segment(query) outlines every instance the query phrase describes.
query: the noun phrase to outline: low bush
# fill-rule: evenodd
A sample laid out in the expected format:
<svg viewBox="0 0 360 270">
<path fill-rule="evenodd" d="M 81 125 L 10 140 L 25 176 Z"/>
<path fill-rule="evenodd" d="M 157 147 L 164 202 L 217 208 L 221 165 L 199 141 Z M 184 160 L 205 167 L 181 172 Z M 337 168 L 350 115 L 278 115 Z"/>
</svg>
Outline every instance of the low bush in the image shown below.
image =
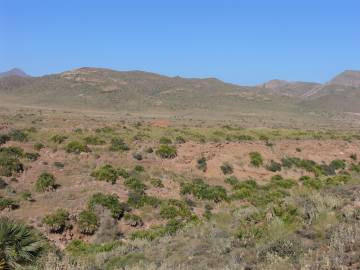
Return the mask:
<svg viewBox="0 0 360 270">
<path fill-rule="evenodd" d="M 0 154 L 10 156 L 8 157 L 13 157 L 20 158 L 24 156 L 24 150 L 22 148 L 15 146 L 11 146 L 7 147 L 1 147 L 0 150 Z"/>
<path fill-rule="evenodd" d="M 61 169 L 63 169 L 65 166 L 65 164 L 61 162 L 55 161 L 53 164 L 56 168 Z"/>
<path fill-rule="evenodd" d="M 350 181 L 351 177 L 350 175 L 346 174 L 342 174 L 331 177 L 328 177 L 325 181 L 326 186 L 327 185 L 331 185 L 334 186 L 343 185 Z"/>
<path fill-rule="evenodd" d="M 133 153 L 133 158 L 139 161 L 141 161 L 143 158 L 142 154 L 138 152 L 134 152 L 136 153 Z"/>
<path fill-rule="evenodd" d="M 88 136 L 84 138 L 84 140 L 85 144 L 90 145 L 102 145 L 106 143 L 105 141 L 96 136 Z"/>
<path fill-rule="evenodd" d="M 124 180 L 124 185 L 130 189 L 134 191 L 144 191 L 146 189 L 146 185 L 139 179 L 135 177 L 131 177 Z"/>
<path fill-rule="evenodd" d="M 271 160 L 269 164 L 266 165 L 266 169 L 272 172 L 276 172 L 281 171 L 281 164 L 275 161 Z"/>
<path fill-rule="evenodd" d="M 28 135 L 24 131 L 18 130 L 12 130 L 8 135 L 11 139 L 11 140 L 15 141 L 24 142 L 28 140 Z"/>
<path fill-rule="evenodd" d="M 153 196 L 150 196 L 146 195 L 144 191 L 140 190 L 135 190 L 130 192 L 129 191 L 128 197 L 128 201 L 127 201 L 129 205 L 135 208 L 140 208 L 146 205 L 149 205 L 155 208 L 159 206 L 161 204 L 161 200 Z"/>
<path fill-rule="evenodd" d="M 345 169 L 346 165 L 345 161 L 343 160 L 335 159 L 337 160 L 334 160 L 328 165 L 335 170 L 344 169 Z"/>
<path fill-rule="evenodd" d="M 153 186 L 157 188 L 163 188 L 164 186 L 161 179 L 157 178 L 154 178 L 150 180 L 150 182 L 152 185 Z"/>
<path fill-rule="evenodd" d="M 205 172 L 206 172 L 207 168 L 207 164 L 206 159 L 207 158 L 203 157 L 197 160 L 197 168 L 202 171 Z"/>
<path fill-rule="evenodd" d="M 96 170 L 91 173 L 91 176 L 100 181 L 104 181 L 109 182 L 113 184 L 115 184 L 118 178 L 118 170 L 114 168 L 110 165 L 105 165 L 100 168 L 101 169 Z"/>
<path fill-rule="evenodd" d="M 252 152 L 248 155 L 250 155 L 250 161 L 251 165 L 255 166 L 256 167 L 261 167 L 259 166 L 263 165 L 263 159 L 260 153 L 258 152 Z"/>
<path fill-rule="evenodd" d="M 138 173 L 145 172 L 145 168 L 144 167 L 140 165 L 136 165 L 133 170 L 133 171 Z"/>
<path fill-rule="evenodd" d="M 4 176 L 9 177 L 13 176 L 15 174 L 21 173 L 24 171 L 24 167 L 23 165 L 17 157 L 13 157 L 7 154 L 1 153 L 0 151 L 0 176 Z"/>
<path fill-rule="evenodd" d="M 194 216 L 191 211 L 191 210 L 187 204 L 183 201 L 172 199 L 171 199 L 162 203 L 160 209 L 160 216 L 165 219 L 173 219 L 176 217 L 185 220 L 191 220 Z"/>
<path fill-rule="evenodd" d="M 156 152 L 156 154 L 162 158 L 169 159 L 175 158 L 177 156 L 177 152 L 175 147 L 168 145 L 160 145 L 160 146 Z"/>
<path fill-rule="evenodd" d="M 34 144 L 34 149 L 37 151 L 39 151 L 45 147 L 45 145 L 39 142 L 38 142 Z"/>
<path fill-rule="evenodd" d="M 36 153 L 26 153 L 25 152 L 24 157 L 30 161 L 36 161 L 40 156 L 40 154 Z"/>
<path fill-rule="evenodd" d="M 165 137 L 161 137 L 159 140 L 159 143 L 162 144 L 172 144 L 172 140 L 169 138 Z"/>
<path fill-rule="evenodd" d="M 264 261 L 269 253 L 278 256 L 282 258 L 287 258 L 293 261 L 297 260 L 300 254 L 302 249 L 301 244 L 300 242 L 296 240 L 286 239 L 279 239 L 271 243 L 266 246 L 261 250 L 260 250 L 258 254 L 259 260 Z"/>
<path fill-rule="evenodd" d="M 111 140 L 110 151 L 128 151 L 130 149 L 127 144 L 126 144 L 122 138 L 114 138 Z"/>
<path fill-rule="evenodd" d="M 181 189 L 180 193 L 183 195 L 190 194 L 194 195 L 197 198 L 203 200 L 210 200 L 215 202 L 219 202 L 228 199 L 227 194 L 227 193 L 224 187 L 220 186 L 211 186 L 206 183 L 201 179 L 196 179 L 191 183 L 182 183 L 181 185 Z"/>
<path fill-rule="evenodd" d="M 220 166 L 220 168 L 224 175 L 231 174 L 233 173 L 233 169 L 232 165 L 226 162 L 224 163 Z"/>
<path fill-rule="evenodd" d="M 83 210 L 79 215 L 77 221 L 78 226 L 81 233 L 85 234 L 90 235 L 94 234 L 97 229 L 98 229 L 99 225 L 99 220 L 97 216 L 93 211 L 89 210 Z"/>
<path fill-rule="evenodd" d="M 127 208 L 126 204 L 120 202 L 117 196 L 115 195 L 106 194 L 100 193 L 96 193 L 90 198 L 89 203 L 89 209 L 92 210 L 94 209 L 96 205 L 100 205 L 108 209 L 112 214 L 113 218 L 118 219 L 122 217 L 124 213 Z"/>
<path fill-rule="evenodd" d="M 13 200 L 9 198 L 1 198 L 0 196 L 0 211 L 5 210 L 3 209 L 7 209 L 11 210 L 14 209 L 18 207 L 18 204 Z"/>
<path fill-rule="evenodd" d="M 356 153 L 352 153 L 350 156 L 350 158 L 354 161 L 358 160 L 357 159 L 357 154 Z M 0 142 L 0 144 L 1 144 L 1 143 Z"/>
<path fill-rule="evenodd" d="M 299 181 L 301 181 L 304 186 L 315 189 L 320 189 L 323 185 L 322 181 L 321 180 L 317 178 L 313 178 L 308 176 L 303 176 L 301 177 L 300 177 Z"/>
<path fill-rule="evenodd" d="M 42 192 L 54 190 L 56 187 L 55 181 L 55 177 L 51 174 L 46 172 L 43 172 L 38 178 L 35 184 L 35 190 L 38 192 Z"/>
<path fill-rule="evenodd" d="M 57 135 L 52 136 L 50 140 L 55 143 L 60 144 L 64 142 L 68 137 L 64 135 L 60 135 L 56 134 Z"/>
<path fill-rule="evenodd" d="M 124 217 L 123 217 L 125 222 L 129 225 L 133 227 L 143 226 L 143 222 L 140 216 L 134 215 L 136 214 L 125 213 Z"/>
<path fill-rule="evenodd" d="M 186 140 L 181 136 L 177 136 L 175 139 L 176 143 L 178 144 L 182 144 L 186 142 Z"/>
<path fill-rule="evenodd" d="M 5 134 L 0 134 L 0 146 L 4 144 L 10 140 L 10 136 L 9 136 Z"/>
<path fill-rule="evenodd" d="M 294 180 L 290 179 L 285 179 L 280 175 L 276 175 L 271 178 L 271 184 L 275 185 L 275 186 L 287 189 L 289 189 L 296 185 L 296 182 Z"/>
<path fill-rule="evenodd" d="M 55 211 L 55 212 L 44 217 L 42 221 L 44 225 L 46 225 L 50 232 L 53 233 L 62 233 L 65 229 L 70 227 L 69 220 L 69 212 L 63 209 L 59 209 Z"/>
<path fill-rule="evenodd" d="M 73 153 L 78 154 L 82 152 L 90 152 L 90 151 L 89 147 L 85 144 L 77 141 L 72 141 L 68 143 L 65 149 L 67 153 Z"/>
</svg>

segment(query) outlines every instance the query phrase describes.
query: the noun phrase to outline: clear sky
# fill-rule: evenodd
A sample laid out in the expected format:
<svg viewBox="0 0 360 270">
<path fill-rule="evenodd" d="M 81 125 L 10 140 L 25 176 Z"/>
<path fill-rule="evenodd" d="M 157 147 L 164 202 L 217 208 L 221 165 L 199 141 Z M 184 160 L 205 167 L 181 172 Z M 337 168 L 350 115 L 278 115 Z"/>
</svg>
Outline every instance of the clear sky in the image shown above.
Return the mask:
<svg viewBox="0 0 360 270">
<path fill-rule="evenodd" d="M 242 84 L 254 84 L 275 78 L 324 82 L 345 69 L 360 69 L 360 0 L 354 0 L 174 0 L 131 0 L 125 1 L 93 0 L 0 0 L 0 72 L 14 67 L 18 67 L 35 76 L 63 71 L 84 66 L 106 67 L 121 70 L 145 70 L 172 76 L 178 75 L 186 77 L 216 77 L 226 81 Z"/>
</svg>

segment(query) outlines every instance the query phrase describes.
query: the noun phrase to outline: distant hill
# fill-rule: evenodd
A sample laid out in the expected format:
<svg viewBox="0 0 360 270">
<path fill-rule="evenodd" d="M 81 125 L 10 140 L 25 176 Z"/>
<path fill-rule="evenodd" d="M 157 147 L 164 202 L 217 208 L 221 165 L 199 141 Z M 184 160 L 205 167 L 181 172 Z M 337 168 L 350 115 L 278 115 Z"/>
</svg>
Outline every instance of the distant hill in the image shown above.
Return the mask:
<svg viewBox="0 0 360 270">
<path fill-rule="evenodd" d="M 353 87 L 360 87 L 360 71 L 348 70 L 347 70 L 334 77 L 328 84 L 333 85 L 339 85 Z"/>
<path fill-rule="evenodd" d="M 13 76 L 24 77 L 30 77 L 30 76 L 20 69 L 16 68 L 14 68 L 10 70 L 2 73 L 0 73 L 0 78 L 5 77 Z"/>
<path fill-rule="evenodd" d="M 283 95 L 294 97 L 298 97 L 303 95 L 312 89 L 321 85 L 322 84 L 311 82 L 300 82 L 302 81 L 295 82 L 291 82 L 283 80 L 279 80 L 275 79 L 267 82 L 259 86 L 267 90 L 268 92 L 271 91 L 278 94 Z"/>
<path fill-rule="evenodd" d="M 241 86 L 224 82 L 215 78 L 193 78 L 171 77 L 140 71 L 121 71 L 99 68 L 85 67 L 61 73 L 39 77 L 9 76 L 1 76 L 0 81 L 0 98 L 8 103 L 14 103 L 34 106 L 70 109 L 109 111 L 138 112 L 155 112 L 194 115 L 194 111 L 200 111 L 206 116 L 217 114 L 238 115 L 239 113 L 246 114 L 279 115 L 291 113 L 296 117 L 301 113 L 317 111 L 344 112 L 360 112 L 360 85 L 358 80 L 360 72 L 352 71 L 346 71 L 323 85 L 318 83 L 308 82 L 291 82 L 280 80 L 273 80 L 257 86 Z"/>
</svg>

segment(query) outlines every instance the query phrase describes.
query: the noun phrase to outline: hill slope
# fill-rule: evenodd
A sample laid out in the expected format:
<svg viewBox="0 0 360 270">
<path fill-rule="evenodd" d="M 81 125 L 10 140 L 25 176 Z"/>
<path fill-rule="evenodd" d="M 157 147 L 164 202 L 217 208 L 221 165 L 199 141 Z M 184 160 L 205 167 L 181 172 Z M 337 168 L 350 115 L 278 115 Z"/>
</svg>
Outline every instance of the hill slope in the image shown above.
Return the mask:
<svg viewBox="0 0 360 270">
<path fill-rule="evenodd" d="M 317 83 L 301 82 L 290 82 L 278 80 L 274 80 L 259 86 L 249 87 L 226 83 L 214 78 L 197 79 L 193 78 L 169 77 L 153 73 L 138 71 L 131 71 L 123 72 L 106 69 L 85 67 L 57 74 L 33 78 L 18 76 L 7 76 L 0 78 L 0 97 L 4 102 L 35 106 L 68 109 L 146 113 L 187 114 L 196 118 L 199 110 L 203 116 L 218 115 L 261 115 L 276 118 L 282 115 L 292 115 L 292 117 L 300 117 L 300 113 L 304 114 L 317 111 L 340 112 L 360 112 L 360 99 L 359 72 L 347 71 L 337 76 L 328 83 L 323 85 Z"/>
</svg>

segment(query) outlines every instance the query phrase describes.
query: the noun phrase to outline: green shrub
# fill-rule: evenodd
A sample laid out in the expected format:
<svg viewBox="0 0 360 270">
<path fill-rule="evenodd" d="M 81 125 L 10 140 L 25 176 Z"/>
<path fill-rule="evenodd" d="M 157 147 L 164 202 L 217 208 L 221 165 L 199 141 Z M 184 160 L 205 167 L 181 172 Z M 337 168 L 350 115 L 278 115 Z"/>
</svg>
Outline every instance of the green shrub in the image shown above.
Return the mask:
<svg viewBox="0 0 360 270">
<path fill-rule="evenodd" d="M 126 169 L 122 168 L 118 168 L 117 171 L 118 176 L 120 176 L 124 178 L 128 178 L 130 175 L 129 173 Z"/>
<path fill-rule="evenodd" d="M 55 143 L 60 144 L 64 142 L 68 137 L 64 135 L 57 135 L 59 134 L 52 136 L 50 140 Z"/>
<path fill-rule="evenodd" d="M 160 216 L 165 219 L 170 219 L 174 218 L 178 215 L 177 210 L 177 208 L 175 206 L 167 204 L 162 204 L 161 208 L 160 209 Z"/>
<path fill-rule="evenodd" d="M 104 165 L 99 169 L 91 173 L 91 176 L 100 181 L 104 181 L 109 182 L 113 184 L 115 184 L 118 178 L 118 170 L 114 168 L 110 165 Z"/>
<path fill-rule="evenodd" d="M 350 156 L 350 158 L 354 161 L 358 160 L 357 159 L 357 154 L 356 153 L 352 153 Z M 0 144 L 1 144 L 1 143 L 0 142 Z"/>
<path fill-rule="evenodd" d="M 155 178 L 154 178 L 150 180 L 150 182 L 154 187 L 159 188 L 163 188 L 164 186 L 161 179 Z"/>
<path fill-rule="evenodd" d="M 231 176 L 227 178 L 223 181 L 226 183 L 234 187 L 240 183 L 238 179 L 234 176 Z"/>
<path fill-rule="evenodd" d="M 261 239 L 266 233 L 267 228 L 266 227 L 263 223 L 257 223 L 253 224 L 249 222 L 241 222 L 239 227 L 238 227 L 236 235 L 240 242 L 240 246 L 243 247 L 251 247 L 255 246 L 257 240 Z"/>
<path fill-rule="evenodd" d="M 125 222 L 129 225 L 133 227 L 141 226 L 143 225 L 143 221 L 142 221 L 141 217 L 134 214 L 126 213 L 123 218 L 124 218 Z"/>
<path fill-rule="evenodd" d="M 359 164 L 355 164 L 353 163 L 351 164 L 349 169 L 351 170 L 349 171 L 353 171 L 359 173 L 360 173 L 360 162 Z"/>
<path fill-rule="evenodd" d="M 100 205 L 108 209 L 112 214 L 113 218 L 118 219 L 120 219 L 123 215 L 127 207 L 124 203 L 121 203 L 116 195 L 105 194 L 101 193 L 96 193 L 90 198 L 89 203 L 89 209 L 92 210 L 94 209 L 96 205 Z"/>
<path fill-rule="evenodd" d="M 156 152 L 156 154 L 162 158 L 169 159 L 175 158 L 177 156 L 177 152 L 175 147 L 168 145 L 160 145 L 160 146 Z"/>
<path fill-rule="evenodd" d="M 4 176 L 9 177 L 15 175 L 13 174 L 21 173 L 25 170 L 24 169 L 23 165 L 18 158 L 9 156 L 10 155 L 6 154 L 0 152 L 0 176 Z"/>
<path fill-rule="evenodd" d="M 99 220 L 97 216 L 93 211 L 89 210 L 83 210 L 79 215 L 77 221 L 77 222 L 80 232 L 84 234 L 91 235 L 98 229 L 99 225 Z"/>
<path fill-rule="evenodd" d="M 74 153 L 78 154 L 82 152 L 90 152 L 90 150 L 87 145 L 77 141 L 72 141 L 68 143 L 65 149 L 67 153 Z"/>
<path fill-rule="evenodd" d="M 139 179 L 135 177 L 131 177 L 124 180 L 124 185 L 128 187 L 130 189 L 136 191 L 136 190 L 141 191 L 145 190 L 146 189 L 146 185 Z"/>
<path fill-rule="evenodd" d="M 187 220 L 191 220 L 193 217 L 193 215 L 189 207 L 185 202 L 177 200 L 172 199 L 162 203 L 160 209 L 160 216 L 165 219 L 173 219 L 176 217 Z"/>
<path fill-rule="evenodd" d="M 10 136 L 11 140 L 22 142 L 24 142 L 28 140 L 28 136 L 24 131 L 18 130 L 12 130 L 8 135 Z"/>
<path fill-rule="evenodd" d="M 323 186 L 323 184 L 321 180 L 317 178 L 312 178 L 308 176 L 303 176 L 299 179 L 303 184 L 303 185 L 310 188 L 319 189 Z"/>
<path fill-rule="evenodd" d="M 3 209 L 8 209 L 10 210 L 14 209 L 18 207 L 18 205 L 14 200 L 7 198 L 1 198 L 0 196 L 0 211 L 5 210 Z"/>
<path fill-rule="evenodd" d="M 122 138 L 113 138 L 111 141 L 110 151 L 128 151 L 129 149 L 129 148 Z"/>
<path fill-rule="evenodd" d="M 140 208 L 146 205 L 149 205 L 156 208 L 157 207 L 160 205 L 161 201 L 161 200 L 153 196 L 149 196 L 145 194 L 143 190 L 134 190 L 128 193 L 128 204 L 133 207 L 136 208 Z"/>
<path fill-rule="evenodd" d="M 282 202 L 277 204 L 273 207 L 273 211 L 276 216 L 280 218 L 283 222 L 288 224 L 294 222 L 296 219 L 298 215 L 298 211 L 296 207 L 294 205 Z"/>
<path fill-rule="evenodd" d="M 315 161 L 297 158 L 298 157 L 286 157 L 282 159 L 282 166 L 286 168 L 290 168 L 294 167 L 302 169 L 306 170 L 305 171 L 314 173 L 315 176 L 319 176 L 326 173 L 331 173 L 331 168 L 327 168 L 323 165 L 318 165 Z"/>
<path fill-rule="evenodd" d="M 186 140 L 181 136 L 177 136 L 175 139 L 176 143 L 178 144 L 182 144 L 186 142 Z"/>
<path fill-rule="evenodd" d="M 272 172 L 282 171 L 281 170 L 281 164 L 272 160 L 271 160 L 269 164 L 267 164 L 266 169 Z"/>
<path fill-rule="evenodd" d="M 63 169 L 65 165 L 65 164 L 61 162 L 55 161 L 53 164 L 56 168 L 61 169 Z"/>
<path fill-rule="evenodd" d="M 220 166 L 220 168 L 224 175 L 231 174 L 233 173 L 233 169 L 232 165 L 226 162 L 224 163 Z"/>
<path fill-rule="evenodd" d="M 1 147 L 0 150 L 0 154 L 9 156 L 10 157 L 20 158 L 24 156 L 24 152 L 22 148 L 14 146 L 10 146 L 8 147 Z"/>
<path fill-rule="evenodd" d="M 38 177 L 38 178 L 35 184 L 35 190 L 38 192 L 43 192 L 55 189 L 56 187 L 55 182 L 55 178 L 52 174 L 45 172 Z"/>
<path fill-rule="evenodd" d="M 9 136 L 5 134 L 0 134 L 0 146 L 4 144 L 10 140 L 11 139 L 10 136 Z"/>
<path fill-rule="evenodd" d="M 136 165 L 133 170 L 134 171 L 140 173 L 145 171 L 145 168 L 144 167 L 140 165 Z"/>
<path fill-rule="evenodd" d="M 161 237 L 167 235 L 172 235 L 184 227 L 185 224 L 182 221 L 174 219 L 172 219 L 167 222 L 165 226 L 159 226 L 155 228 L 147 230 L 138 230 L 132 233 L 130 237 L 132 239 L 145 239 L 151 241 L 159 237 Z"/>
<path fill-rule="evenodd" d="M 197 160 L 197 168 L 202 171 L 205 172 L 206 172 L 207 168 L 207 164 L 206 159 L 207 158 L 203 157 Z"/>
<path fill-rule="evenodd" d="M 40 156 L 40 154 L 36 153 L 26 153 L 25 152 L 24 157 L 30 161 L 36 161 Z"/>
<path fill-rule="evenodd" d="M 105 252 L 109 252 L 113 250 L 121 245 L 121 241 L 114 241 L 106 243 L 101 244 L 87 243 L 81 240 L 72 240 L 66 247 L 66 252 L 69 252 L 71 255 L 76 256 L 83 256 L 92 254 L 96 254 Z"/>
<path fill-rule="evenodd" d="M 90 145 L 101 145 L 105 144 L 105 141 L 96 136 L 88 136 L 84 138 L 84 140 L 85 144 Z"/>
<path fill-rule="evenodd" d="M 44 217 L 42 222 L 47 226 L 50 232 L 55 233 L 60 233 L 64 231 L 65 229 L 69 227 L 69 212 L 63 209 L 59 209 L 55 211 L 55 212 Z"/>
<path fill-rule="evenodd" d="M 39 142 L 38 142 L 34 144 L 34 149 L 38 151 L 39 151 L 45 147 L 44 144 L 43 144 Z"/>
<path fill-rule="evenodd" d="M 143 158 L 142 154 L 138 152 L 134 152 L 136 153 L 133 153 L 133 158 L 139 161 L 141 161 Z"/>
<path fill-rule="evenodd" d="M 337 159 L 335 160 L 333 160 L 330 164 L 329 166 L 335 170 L 344 169 L 345 169 L 346 165 L 345 161 Z"/>
<path fill-rule="evenodd" d="M 172 140 L 169 138 L 165 137 L 161 137 L 159 140 L 159 143 L 162 144 L 172 144 Z"/>
<path fill-rule="evenodd" d="M 263 159 L 260 153 L 258 152 L 252 152 L 248 155 L 250 155 L 250 162 L 253 166 L 257 167 L 261 167 L 259 166 L 263 165 Z"/>
<path fill-rule="evenodd" d="M 33 201 L 31 192 L 29 191 L 24 191 L 20 193 L 20 196 L 22 200 L 29 201 Z"/>
<path fill-rule="evenodd" d="M 335 175 L 337 176 L 330 177 L 325 180 L 325 184 L 334 186 L 343 185 L 350 181 L 351 177 L 350 175 L 345 174 L 341 174 L 339 175 Z"/>
<path fill-rule="evenodd" d="M 150 153 L 149 154 L 154 152 L 153 148 L 151 147 L 147 147 L 145 150 L 146 153 Z"/>
<path fill-rule="evenodd" d="M 287 189 L 289 189 L 296 185 L 296 182 L 291 179 L 285 179 L 280 175 L 276 175 L 271 178 L 271 184 L 275 185 L 275 186 Z"/>
<path fill-rule="evenodd" d="M 196 179 L 191 183 L 182 183 L 181 185 L 181 189 L 180 193 L 183 195 L 190 194 L 194 195 L 197 198 L 203 200 L 211 200 L 215 202 L 218 202 L 229 199 L 227 197 L 227 193 L 224 187 L 220 186 L 211 186 L 206 183 L 201 179 Z"/>
</svg>

